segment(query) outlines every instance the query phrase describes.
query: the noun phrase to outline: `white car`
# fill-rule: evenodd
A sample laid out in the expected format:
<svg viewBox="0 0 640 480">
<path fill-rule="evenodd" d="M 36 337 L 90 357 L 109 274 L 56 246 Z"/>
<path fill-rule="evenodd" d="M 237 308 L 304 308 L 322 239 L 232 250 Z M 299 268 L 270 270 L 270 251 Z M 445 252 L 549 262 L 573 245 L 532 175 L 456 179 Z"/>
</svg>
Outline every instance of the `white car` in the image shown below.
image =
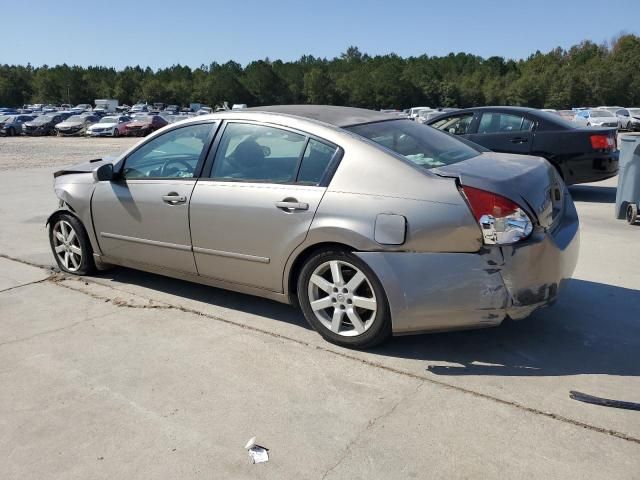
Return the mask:
<svg viewBox="0 0 640 480">
<path fill-rule="evenodd" d="M 86 135 L 94 137 L 99 136 L 108 136 L 117 137 L 123 135 L 125 135 L 126 131 L 125 129 L 127 124 L 131 122 L 131 118 L 123 115 L 116 115 L 112 116 L 104 116 L 99 122 L 92 125 L 87 128 Z"/>
<path fill-rule="evenodd" d="M 606 110 L 598 109 L 593 109 L 589 110 L 581 110 L 577 112 L 574 122 L 584 126 L 612 127 L 617 129 L 619 126 L 619 122 L 616 115 Z"/>
<path fill-rule="evenodd" d="M 617 117 L 619 121 L 620 130 L 636 131 L 640 130 L 640 108 L 621 108 L 615 112 Z"/>
</svg>

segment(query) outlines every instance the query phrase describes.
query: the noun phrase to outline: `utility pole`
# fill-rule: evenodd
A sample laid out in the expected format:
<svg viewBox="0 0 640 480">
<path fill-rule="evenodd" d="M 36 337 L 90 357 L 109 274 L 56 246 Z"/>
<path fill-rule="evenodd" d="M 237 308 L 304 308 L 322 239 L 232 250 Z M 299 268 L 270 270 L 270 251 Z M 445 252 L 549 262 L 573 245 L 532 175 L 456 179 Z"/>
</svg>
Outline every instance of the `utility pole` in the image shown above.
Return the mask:
<svg viewBox="0 0 640 480">
<path fill-rule="evenodd" d="M 71 105 L 70 100 L 70 84 L 68 84 L 67 87 L 67 100 L 69 105 Z"/>
</svg>

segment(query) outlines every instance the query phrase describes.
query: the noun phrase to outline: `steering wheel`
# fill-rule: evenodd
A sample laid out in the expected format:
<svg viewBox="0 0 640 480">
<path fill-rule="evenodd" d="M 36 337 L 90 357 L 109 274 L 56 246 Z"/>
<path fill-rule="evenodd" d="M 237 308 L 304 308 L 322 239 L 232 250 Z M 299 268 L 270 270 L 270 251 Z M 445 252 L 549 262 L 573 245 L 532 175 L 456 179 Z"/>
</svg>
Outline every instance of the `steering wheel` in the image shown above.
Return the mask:
<svg viewBox="0 0 640 480">
<path fill-rule="evenodd" d="M 191 172 L 192 168 L 191 164 L 185 160 L 181 159 L 170 159 L 165 162 L 161 169 L 160 176 L 164 177 L 168 176 L 169 171 L 168 166 L 175 163 L 180 164 L 187 168 L 184 170 Z M 171 173 L 182 171 L 178 167 L 178 169 Z"/>
</svg>

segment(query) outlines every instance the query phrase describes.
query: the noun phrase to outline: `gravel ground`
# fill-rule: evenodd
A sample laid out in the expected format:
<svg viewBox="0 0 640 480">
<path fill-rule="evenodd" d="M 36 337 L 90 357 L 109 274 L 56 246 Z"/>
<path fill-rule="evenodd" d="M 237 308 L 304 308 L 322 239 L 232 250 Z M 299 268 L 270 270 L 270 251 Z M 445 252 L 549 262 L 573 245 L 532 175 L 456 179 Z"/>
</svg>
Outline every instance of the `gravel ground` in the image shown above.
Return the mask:
<svg viewBox="0 0 640 480">
<path fill-rule="evenodd" d="M 68 137 L 16 137 L 6 138 L 0 137 L 0 171 L 39 167 L 66 166 L 106 155 L 114 155 L 124 151 L 141 139 L 137 138 L 100 138 Z"/>
</svg>

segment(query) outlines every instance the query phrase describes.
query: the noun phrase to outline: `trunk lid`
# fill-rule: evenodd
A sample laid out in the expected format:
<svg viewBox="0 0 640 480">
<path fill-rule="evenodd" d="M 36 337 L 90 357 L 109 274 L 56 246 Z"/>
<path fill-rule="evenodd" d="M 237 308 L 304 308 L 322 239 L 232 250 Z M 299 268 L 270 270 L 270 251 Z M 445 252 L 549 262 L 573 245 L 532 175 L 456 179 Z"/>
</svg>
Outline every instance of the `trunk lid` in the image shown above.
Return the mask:
<svg viewBox="0 0 640 480">
<path fill-rule="evenodd" d="M 487 152 L 464 161 L 457 163 L 432 169 L 431 172 L 440 176 L 457 178 L 461 185 L 492 192 L 512 200 L 525 210 L 530 216 L 533 222 L 546 229 L 553 227 L 560 218 L 564 200 L 565 186 L 553 167 L 543 158 L 521 155 Z"/>
</svg>

